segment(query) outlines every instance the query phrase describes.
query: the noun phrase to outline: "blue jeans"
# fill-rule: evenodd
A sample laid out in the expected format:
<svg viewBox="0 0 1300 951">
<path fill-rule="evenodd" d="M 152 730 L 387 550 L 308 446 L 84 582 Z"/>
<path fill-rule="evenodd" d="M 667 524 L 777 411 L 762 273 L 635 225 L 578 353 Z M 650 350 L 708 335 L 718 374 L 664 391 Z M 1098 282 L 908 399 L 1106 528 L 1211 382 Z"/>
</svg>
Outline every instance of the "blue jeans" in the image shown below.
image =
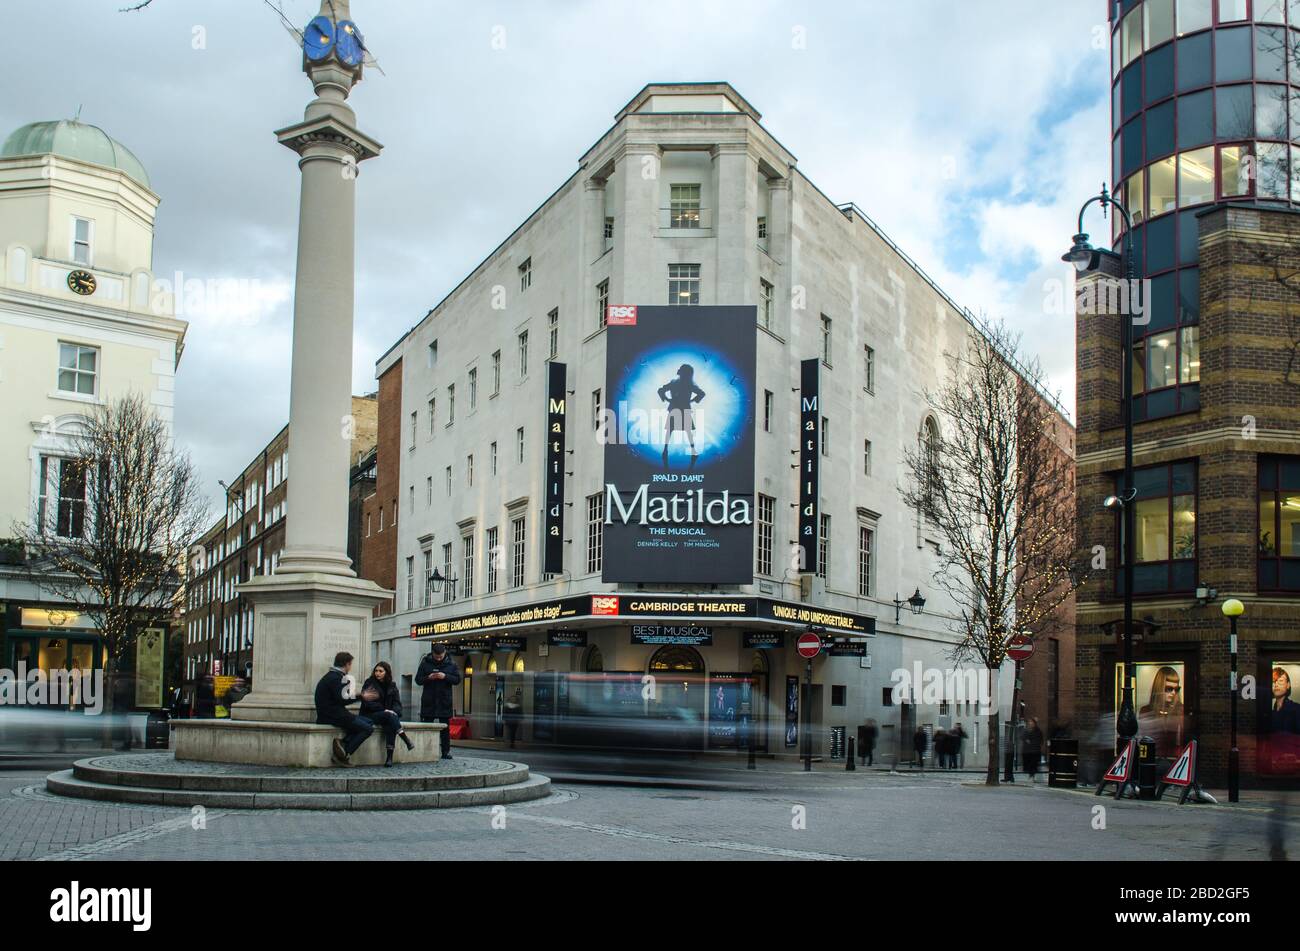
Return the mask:
<svg viewBox="0 0 1300 951">
<path fill-rule="evenodd" d="M 364 715 L 382 729 L 384 735 L 387 748 L 394 748 L 396 736 L 402 731 L 403 727 L 400 718 L 390 711 L 385 710 Z"/>
<path fill-rule="evenodd" d="M 343 744 L 345 753 L 350 756 L 371 736 L 374 730 L 374 725 L 368 717 L 359 715 L 354 717 L 346 727 L 342 727 L 345 733 Z"/>
</svg>

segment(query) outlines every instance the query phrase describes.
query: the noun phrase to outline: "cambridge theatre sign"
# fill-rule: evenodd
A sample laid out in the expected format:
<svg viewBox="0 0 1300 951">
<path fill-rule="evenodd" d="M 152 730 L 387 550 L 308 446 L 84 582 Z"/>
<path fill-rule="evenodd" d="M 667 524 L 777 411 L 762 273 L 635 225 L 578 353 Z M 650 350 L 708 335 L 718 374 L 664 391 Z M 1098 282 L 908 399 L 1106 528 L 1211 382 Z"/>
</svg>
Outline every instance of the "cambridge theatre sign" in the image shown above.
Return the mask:
<svg viewBox="0 0 1300 951">
<path fill-rule="evenodd" d="M 537 628 L 586 619 L 592 627 L 604 618 L 634 622 L 657 620 L 671 621 L 687 619 L 698 622 L 725 622 L 798 628 L 819 627 L 830 633 L 866 636 L 875 636 L 875 618 L 819 608 L 810 605 L 753 597 L 693 597 L 653 594 L 590 594 L 524 605 L 516 607 L 413 624 L 410 631 L 411 638 L 442 639 L 470 634 L 528 628 Z"/>
</svg>

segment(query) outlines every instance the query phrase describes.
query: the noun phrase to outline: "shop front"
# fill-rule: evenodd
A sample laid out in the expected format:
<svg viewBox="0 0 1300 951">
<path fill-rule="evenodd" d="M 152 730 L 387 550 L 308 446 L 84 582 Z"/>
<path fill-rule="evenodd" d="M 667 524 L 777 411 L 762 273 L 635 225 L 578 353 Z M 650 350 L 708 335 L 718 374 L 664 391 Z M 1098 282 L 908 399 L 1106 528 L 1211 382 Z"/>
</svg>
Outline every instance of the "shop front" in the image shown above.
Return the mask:
<svg viewBox="0 0 1300 951">
<path fill-rule="evenodd" d="M 39 670 L 47 680 L 54 672 L 95 672 L 104 669 L 105 651 L 93 621 L 87 616 L 70 609 L 10 605 L 6 613 L 6 626 L 3 647 L 3 667 L 17 677 L 30 678 Z"/>
<path fill-rule="evenodd" d="M 621 749 L 749 751 L 794 755 L 802 704 L 812 703 L 814 730 L 821 718 L 819 678 L 835 663 L 857 664 L 853 644 L 865 644 L 875 633 L 874 618 L 764 598 L 593 594 L 411 625 L 410 635 L 415 641 L 446 641 L 466 673 L 457 712 L 468 717 L 476 740 L 508 737 L 512 720 L 519 740 L 540 744 Z M 814 694 L 789 700 L 771 685 L 792 676 L 797 684 L 806 664 L 794 652 L 794 637 L 810 628 L 821 630 L 830 652 L 814 664 Z"/>
</svg>

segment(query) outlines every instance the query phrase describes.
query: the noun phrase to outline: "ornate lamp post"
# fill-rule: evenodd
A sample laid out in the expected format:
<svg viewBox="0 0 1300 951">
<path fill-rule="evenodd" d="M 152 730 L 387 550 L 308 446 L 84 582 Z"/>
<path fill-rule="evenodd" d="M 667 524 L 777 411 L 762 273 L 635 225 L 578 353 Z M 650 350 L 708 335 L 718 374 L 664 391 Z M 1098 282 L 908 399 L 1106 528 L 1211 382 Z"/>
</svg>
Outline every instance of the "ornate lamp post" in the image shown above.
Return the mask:
<svg viewBox="0 0 1300 951">
<path fill-rule="evenodd" d="M 1134 501 L 1136 494 L 1133 475 L 1132 367 L 1133 333 L 1131 315 L 1123 314 L 1121 392 L 1124 433 L 1124 470 L 1119 494 L 1108 497 L 1104 503 L 1107 508 L 1119 508 L 1122 522 L 1124 620 L 1123 635 L 1124 676 L 1121 706 L 1116 725 L 1121 742 L 1125 744 L 1137 734 L 1138 725 L 1134 702 L 1133 637 L 1134 529 Z M 1125 222 L 1123 261 L 1126 295 L 1130 294 L 1135 278 L 1135 266 L 1131 216 L 1127 208 L 1111 195 L 1103 184 L 1101 193 L 1085 202 L 1079 212 L 1078 227 L 1071 250 L 1061 257 L 1081 274 L 1098 267 L 1102 253 L 1090 245 L 1088 234 L 1083 231 L 1085 213 L 1093 203 L 1100 203 L 1103 210 L 1113 206 Z"/>
</svg>

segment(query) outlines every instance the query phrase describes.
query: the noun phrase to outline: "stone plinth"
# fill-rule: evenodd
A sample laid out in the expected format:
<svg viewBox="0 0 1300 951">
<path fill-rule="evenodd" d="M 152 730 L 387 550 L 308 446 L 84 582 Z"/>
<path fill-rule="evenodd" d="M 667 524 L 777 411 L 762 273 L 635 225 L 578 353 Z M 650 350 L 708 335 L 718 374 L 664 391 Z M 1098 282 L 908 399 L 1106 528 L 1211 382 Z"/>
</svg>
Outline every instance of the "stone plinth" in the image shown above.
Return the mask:
<svg viewBox="0 0 1300 951">
<path fill-rule="evenodd" d="M 308 723 L 220 719 L 216 720 L 172 720 L 172 748 L 178 761 L 188 761 L 316 768 L 332 768 L 332 741 L 344 734 L 333 726 Z M 395 744 L 394 763 L 434 763 L 440 759 L 440 733 L 445 727 L 438 723 L 403 724 L 415 748 L 409 752 L 399 738 Z M 384 734 L 378 728 L 352 756 L 350 761 L 358 766 L 381 766 L 385 758 Z"/>
</svg>

